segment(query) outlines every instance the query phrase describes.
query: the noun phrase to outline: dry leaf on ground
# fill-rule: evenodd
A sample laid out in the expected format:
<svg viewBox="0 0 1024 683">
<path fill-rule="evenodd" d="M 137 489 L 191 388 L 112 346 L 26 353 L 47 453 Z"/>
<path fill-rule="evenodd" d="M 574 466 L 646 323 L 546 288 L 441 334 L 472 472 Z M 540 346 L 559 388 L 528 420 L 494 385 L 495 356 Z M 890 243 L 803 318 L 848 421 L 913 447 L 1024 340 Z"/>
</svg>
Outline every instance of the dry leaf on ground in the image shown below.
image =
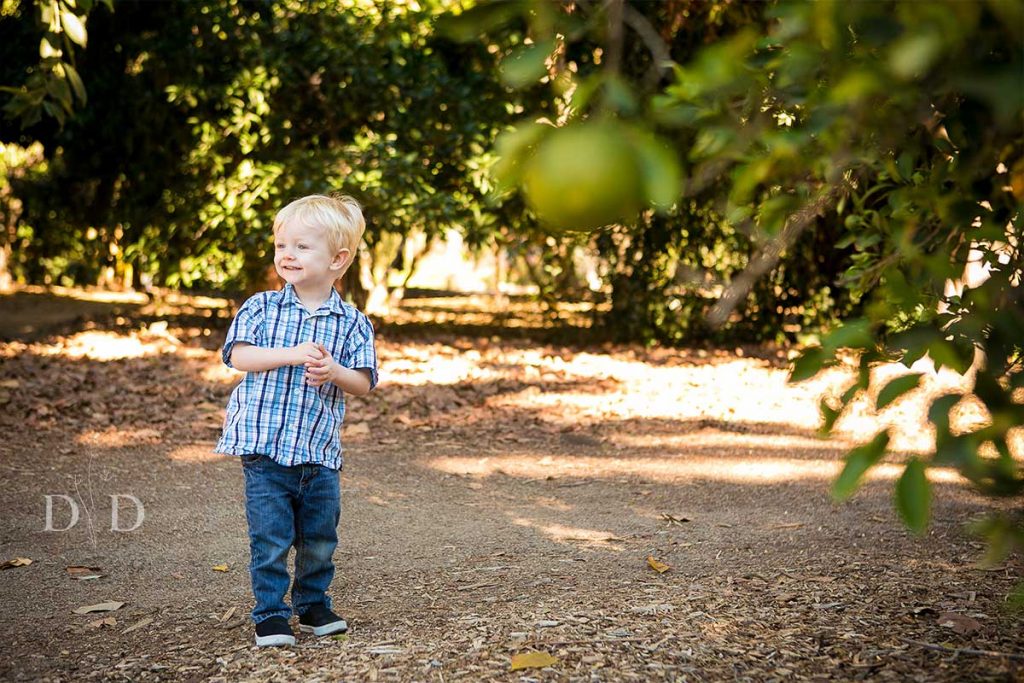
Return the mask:
<svg viewBox="0 0 1024 683">
<path fill-rule="evenodd" d="M 0 564 L 0 570 L 4 570 L 22 566 L 26 566 L 32 563 L 32 559 L 17 557 L 11 560 L 8 560 Z"/>
<path fill-rule="evenodd" d="M 545 652 L 536 651 L 513 655 L 511 664 L 510 671 L 515 671 L 528 668 L 541 668 L 551 666 L 558 663 L 558 659 Z"/>
<path fill-rule="evenodd" d="M 220 572 L 229 572 L 229 565 L 225 563 L 226 564 L 219 564 L 212 567 L 212 570 Z"/>
<path fill-rule="evenodd" d="M 938 625 L 942 627 L 951 629 L 956 633 L 963 635 L 969 634 L 982 628 L 982 624 L 974 618 L 961 614 L 947 612 L 940 615 L 938 619 Z"/>
<path fill-rule="evenodd" d="M 647 556 L 647 564 L 654 570 L 660 574 L 664 573 L 670 570 L 671 566 L 665 563 L 660 561 L 652 556 Z"/>
<path fill-rule="evenodd" d="M 98 579 L 104 575 L 100 572 L 100 567 L 80 566 L 67 566 L 66 571 L 70 578 L 76 580 L 87 580 Z"/>
<path fill-rule="evenodd" d="M 148 617 L 141 620 L 135 624 L 122 631 L 122 635 L 123 635 L 142 628 L 148 625 L 154 621 L 153 618 Z"/>
<path fill-rule="evenodd" d="M 85 614 L 93 612 L 102 612 L 113 611 L 121 608 L 126 603 L 115 601 L 105 602 L 76 608 L 72 611 L 77 614 Z"/>
</svg>

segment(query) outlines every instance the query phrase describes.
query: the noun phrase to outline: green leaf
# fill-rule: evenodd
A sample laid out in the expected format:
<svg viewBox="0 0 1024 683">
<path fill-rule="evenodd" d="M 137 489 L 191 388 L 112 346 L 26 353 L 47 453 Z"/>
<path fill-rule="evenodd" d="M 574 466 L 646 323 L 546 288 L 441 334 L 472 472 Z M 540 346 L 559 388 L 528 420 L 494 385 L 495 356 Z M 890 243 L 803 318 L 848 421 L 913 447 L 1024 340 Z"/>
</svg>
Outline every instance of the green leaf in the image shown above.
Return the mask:
<svg viewBox="0 0 1024 683">
<path fill-rule="evenodd" d="M 833 499 L 840 502 L 849 498 L 859 486 L 863 475 L 882 458 L 888 445 L 890 439 L 888 431 L 881 431 L 871 441 L 853 449 L 847 454 L 844 467 L 834 483 L 832 489 Z"/>
<path fill-rule="evenodd" d="M 79 99 L 83 105 L 87 103 L 87 93 L 83 81 L 75 68 L 70 63 L 64 63 L 63 68 L 73 89 L 75 94 Z"/>
<path fill-rule="evenodd" d="M 967 357 L 966 350 L 960 348 L 955 344 L 942 340 L 936 340 L 928 345 L 928 351 L 937 372 L 943 366 L 949 367 L 959 374 L 964 374 L 970 367 L 972 359 Z"/>
<path fill-rule="evenodd" d="M 826 352 L 831 355 L 837 350 L 843 348 L 856 348 L 865 349 L 874 347 L 874 341 L 871 334 L 871 324 L 866 318 L 855 318 L 847 321 L 827 335 L 821 344 Z"/>
<path fill-rule="evenodd" d="M 908 463 L 903 474 L 896 484 L 895 495 L 896 507 L 907 526 L 916 533 L 920 534 L 925 531 L 930 514 L 931 496 L 930 484 L 927 479 L 925 464 L 916 458 L 912 458 Z"/>
<path fill-rule="evenodd" d="M 87 32 L 83 21 L 72 11 L 66 10 L 61 13 L 61 23 L 65 32 L 71 40 L 82 47 L 86 47 L 87 41 Z"/>
<path fill-rule="evenodd" d="M 48 80 L 46 86 L 47 93 L 60 103 L 66 112 L 70 114 L 73 113 L 73 106 L 71 90 L 67 82 L 63 79 L 54 77 Z"/>
<path fill-rule="evenodd" d="M 761 203 L 758 214 L 758 224 L 761 229 L 773 235 L 778 235 L 781 231 L 790 215 L 798 208 L 798 202 L 794 196 L 782 194 L 768 199 Z"/>
<path fill-rule="evenodd" d="M 818 431 L 820 435 L 825 436 L 829 435 L 835 423 L 842 413 L 842 409 L 833 409 L 823 397 L 820 402 L 819 406 L 823 421 Z"/>
<path fill-rule="evenodd" d="M 556 45 L 553 39 L 518 48 L 518 49 L 501 62 L 501 77 L 503 82 L 510 87 L 518 89 L 534 84 L 547 73 L 546 61 Z"/>
<path fill-rule="evenodd" d="M 939 397 L 934 400 L 929 408 L 928 417 L 929 421 L 935 425 L 938 435 L 949 434 L 950 418 L 949 414 L 952 407 L 962 398 L 962 394 L 958 393 L 950 393 Z"/>
<path fill-rule="evenodd" d="M 889 67 L 892 73 L 901 79 L 908 80 L 922 75 L 932 64 L 942 51 L 941 41 L 937 35 L 929 33 L 916 35 L 912 34 L 893 45 L 889 58 Z"/>
<path fill-rule="evenodd" d="M 876 403 L 876 410 L 881 410 L 901 396 L 917 387 L 921 381 L 922 374 L 918 373 L 913 373 L 895 378 L 886 384 L 886 386 L 879 392 Z"/>
<path fill-rule="evenodd" d="M 788 381 L 792 383 L 798 382 L 812 377 L 817 374 L 824 364 L 825 356 L 821 347 L 810 347 L 803 352 L 795 361 Z"/>
<path fill-rule="evenodd" d="M 457 15 L 445 14 L 438 21 L 436 25 L 438 32 L 442 35 L 457 41 L 466 42 L 476 39 L 480 35 L 502 27 L 521 15 L 526 9 L 525 3 L 517 1 L 508 1 L 504 2 L 488 2 L 482 3 Z"/>
<path fill-rule="evenodd" d="M 62 54 L 61 50 L 53 47 L 45 35 L 40 41 L 39 52 L 40 58 L 45 59 L 53 57 L 60 57 Z"/>
</svg>

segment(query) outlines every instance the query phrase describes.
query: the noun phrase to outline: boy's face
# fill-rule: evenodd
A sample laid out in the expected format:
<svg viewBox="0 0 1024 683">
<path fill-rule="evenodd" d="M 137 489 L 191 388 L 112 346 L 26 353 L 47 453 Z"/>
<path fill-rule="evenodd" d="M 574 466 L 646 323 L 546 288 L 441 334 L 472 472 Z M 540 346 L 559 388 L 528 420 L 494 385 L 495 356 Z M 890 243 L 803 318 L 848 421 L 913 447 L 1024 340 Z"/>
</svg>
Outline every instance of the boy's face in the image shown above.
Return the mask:
<svg viewBox="0 0 1024 683">
<path fill-rule="evenodd" d="M 280 227 L 275 236 L 275 268 L 280 277 L 294 286 L 301 288 L 310 286 L 315 287 L 329 286 L 342 274 L 350 253 L 346 248 L 332 254 L 327 240 L 326 231 L 318 226 L 307 225 L 296 221 L 290 221 Z"/>
</svg>

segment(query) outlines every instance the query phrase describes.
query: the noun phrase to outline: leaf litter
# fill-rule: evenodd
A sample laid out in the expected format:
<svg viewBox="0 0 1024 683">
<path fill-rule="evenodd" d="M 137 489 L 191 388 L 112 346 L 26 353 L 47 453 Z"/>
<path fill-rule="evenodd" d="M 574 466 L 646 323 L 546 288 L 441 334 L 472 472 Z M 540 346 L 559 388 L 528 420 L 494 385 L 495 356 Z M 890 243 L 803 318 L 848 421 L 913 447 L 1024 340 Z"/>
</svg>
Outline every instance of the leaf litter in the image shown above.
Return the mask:
<svg viewBox="0 0 1024 683">
<path fill-rule="evenodd" d="M 121 557 L 103 561 L 104 585 L 127 586 L 148 602 L 167 595 L 158 617 L 128 614 L 121 632 L 103 618 L 73 626 L 75 641 L 22 631 L 11 644 L 10 653 L 48 652 L 47 660 L 0 660 L 0 677 L 33 666 L 38 675 L 67 677 L 72 660 L 76 678 L 116 670 L 122 677 L 237 681 L 304 678 L 474 680 L 520 680 L 509 664 L 514 656 L 540 651 L 558 661 L 549 671 L 533 667 L 528 676 L 649 680 L 806 678 L 848 680 L 870 675 L 931 680 L 998 679 L 1012 675 L 1013 655 L 1024 651 L 1020 618 L 1005 609 L 1004 598 L 1022 573 L 1016 557 L 987 573 L 971 569 L 978 553 L 960 523 L 983 509 L 983 503 L 952 484 L 943 486 L 931 537 L 911 540 L 894 519 L 885 482 L 867 485 L 849 505 L 837 509 L 827 500 L 828 466 L 840 460 L 845 444 L 815 441 L 818 392 L 846 381 L 842 368 L 797 388 L 784 385 L 785 371 L 767 355 L 609 347 L 584 349 L 516 341 L 490 341 L 446 335 L 407 340 L 381 336 L 382 387 L 349 405 L 356 432 L 346 476 L 347 513 L 364 518 L 343 529 L 341 575 L 332 591 L 353 629 L 344 638 L 301 639 L 294 652 L 256 652 L 245 624 L 251 602 L 232 615 L 233 603 L 251 600 L 243 572 L 224 602 L 186 566 L 170 564 L 140 585 Z M 70 469 L 93 452 L 129 472 L 142 472 L 129 458 L 144 453 L 199 453 L 216 438 L 234 375 L 220 367 L 213 338 L 172 325 L 138 333 L 77 333 L 35 342 L 10 342 L 1 351 L 5 374 L 16 383 L 0 420 L 21 425 L 1 450 L 16 481 L 43 467 Z M 3 615 L 10 622 L 55 611 L 52 597 Z M 183 540 L 164 534 L 161 547 L 171 555 L 188 550 L 198 530 L 184 530 Z M 855 411 L 847 433 L 870 433 L 872 415 Z M 496 567 L 492 581 L 461 580 L 479 567 Z M 913 399 L 900 405 L 900 418 L 916 430 Z M 246 561 L 222 550 L 202 567 Z M 221 603 L 214 621 L 194 605 L 207 599 Z M 648 557 L 673 569 L 661 575 L 637 561 Z M 479 488 L 449 486 L 469 475 Z M 57 370 L 63 379 L 59 388 L 45 380 Z M 579 543 L 592 538 L 614 538 L 616 543 Z M 202 459 L 186 459 L 188 467 L 207 467 Z M 176 499 L 195 506 L 186 489 Z M 93 567 L 85 556 L 68 559 Z"/>
</svg>

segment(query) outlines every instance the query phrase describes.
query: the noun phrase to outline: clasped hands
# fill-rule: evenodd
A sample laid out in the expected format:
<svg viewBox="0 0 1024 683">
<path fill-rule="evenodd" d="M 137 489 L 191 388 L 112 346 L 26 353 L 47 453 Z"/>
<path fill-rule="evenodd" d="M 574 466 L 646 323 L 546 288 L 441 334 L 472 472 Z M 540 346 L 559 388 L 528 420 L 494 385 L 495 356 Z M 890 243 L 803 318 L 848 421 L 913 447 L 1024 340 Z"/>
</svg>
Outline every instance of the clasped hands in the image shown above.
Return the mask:
<svg viewBox="0 0 1024 683">
<path fill-rule="evenodd" d="M 305 368 L 304 380 L 308 386 L 319 387 L 333 380 L 338 365 L 327 350 L 322 344 L 311 342 L 305 342 L 294 347 L 296 354 L 295 358 L 297 362 L 292 363 L 296 365 L 302 364 Z"/>
</svg>

